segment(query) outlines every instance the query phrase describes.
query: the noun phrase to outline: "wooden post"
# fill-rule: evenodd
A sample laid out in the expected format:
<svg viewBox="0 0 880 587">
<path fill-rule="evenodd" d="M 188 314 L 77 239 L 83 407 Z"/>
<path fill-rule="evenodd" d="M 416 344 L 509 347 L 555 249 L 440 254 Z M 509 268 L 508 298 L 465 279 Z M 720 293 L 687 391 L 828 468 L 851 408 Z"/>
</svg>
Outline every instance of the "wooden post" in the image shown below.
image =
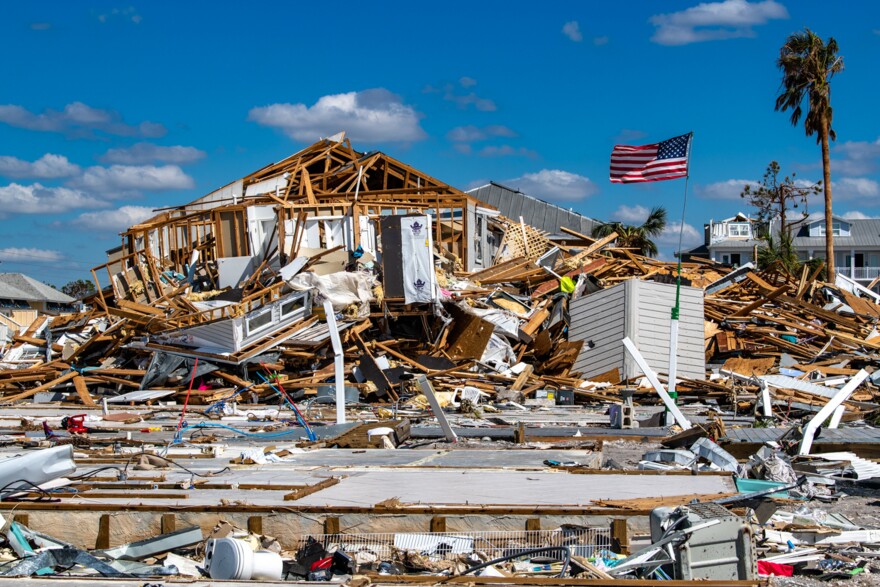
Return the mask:
<svg viewBox="0 0 880 587">
<path fill-rule="evenodd" d="M 611 547 L 614 552 L 625 555 L 629 554 L 629 541 L 627 523 L 627 519 L 613 519 L 611 525 Z"/>
<path fill-rule="evenodd" d="M 102 514 L 99 519 L 99 526 L 95 549 L 106 549 L 110 548 L 110 522 L 111 518 L 109 514 Z"/>
<path fill-rule="evenodd" d="M 162 534 L 167 534 L 176 531 L 176 515 L 172 513 L 168 514 L 162 514 L 161 519 L 160 525 L 160 529 Z"/>
<path fill-rule="evenodd" d="M 259 535 L 263 535 L 263 520 L 262 516 L 252 516 L 248 518 L 247 525 L 248 532 Z"/>
<path fill-rule="evenodd" d="M 340 534 L 340 519 L 337 517 L 327 517 L 324 521 L 324 534 L 329 535 L 336 535 Z"/>
<path fill-rule="evenodd" d="M 446 533 L 446 518 L 439 516 L 435 516 L 431 518 L 430 525 L 430 533 Z"/>
<path fill-rule="evenodd" d="M 526 531 L 541 531 L 541 518 L 527 518 L 525 526 Z"/>
<path fill-rule="evenodd" d="M 523 422 L 519 422 L 516 427 L 514 431 L 514 442 L 517 444 L 524 444 L 526 436 L 525 431 L 525 426 Z"/>
</svg>

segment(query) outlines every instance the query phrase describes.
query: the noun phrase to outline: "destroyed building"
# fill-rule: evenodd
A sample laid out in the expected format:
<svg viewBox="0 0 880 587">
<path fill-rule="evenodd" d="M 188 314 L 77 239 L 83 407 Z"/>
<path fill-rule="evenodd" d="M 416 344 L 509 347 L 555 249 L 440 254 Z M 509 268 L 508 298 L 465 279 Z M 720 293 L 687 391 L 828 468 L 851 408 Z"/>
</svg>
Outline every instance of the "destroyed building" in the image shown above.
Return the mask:
<svg viewBox="0 0 880 587">
<path fill-rule="evenodd" d="M 649 581 L 716 579 L 728 585 L 760 585 L 762 575 L 798 570 L 876 573 L 876 524 L 819 509 L 875 487 L 880 469 L 873 461 L 880 438 L 876 428 L 880 305 L 870 292 L 843 276 L 826 284 L 815 269 L 731 267 L 698 257 L 681 265 L 679 367 L 674 387 L 668 377 L 669 321 L 679 275 L 677 266 L 616 245 L 616 234 L 595 240 L 589 219 L 494 184 L 465 193 L 381 152 L 357 152 L 342 135 L 323 140 L 190 203 L 166 209 L 122 233 L 121 247 L 91 272 L 98 287 L 85 310 L 35 322 L 15 333 L 0 362 L 0 417 L 4 424 L 0 512 L 10 555 L 0 577 L 69 572 L 115 578 L 184 576 L 242 580 L 336 580 L 351 585 L 460 582 L 538 585 L 564 577 L 585 585 L 639 578 Z"/>
</svg>

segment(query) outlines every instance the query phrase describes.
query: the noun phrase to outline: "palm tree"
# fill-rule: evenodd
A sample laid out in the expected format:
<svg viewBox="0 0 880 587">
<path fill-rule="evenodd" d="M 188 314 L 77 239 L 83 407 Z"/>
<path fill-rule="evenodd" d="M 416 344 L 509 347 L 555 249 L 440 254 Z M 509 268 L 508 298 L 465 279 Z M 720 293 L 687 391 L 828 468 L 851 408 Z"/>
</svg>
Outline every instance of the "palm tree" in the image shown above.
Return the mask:
<svg viewBox="0 0 880 587">
<path fill-rule="evenodd" d="M 606 237 L 613 233 L 617 233 L 617 244 L 621 247 L 635 249 L 641 254 L 648 256 L 656 256 L 658 251 L 656 245 L 650 238 L 659 236 L 665 228 L 667 223 L 667 213 L 663 207 L 654 207 L 641 226 L 626 225 L 616 221 L 600 224 L 594 227 L 592 235 L 597 238 Z"/>
<path fill-rule="evenodd" d="M 830 170 L 829 140 L 836 140 L 836 134 L 832 128 L 832 116 L 830 78 L 844 69 L 843 58 L 837 55 L 838 46 L 834 38 L 829 38 L 826 43 L 808 28 L 802 32 L 791 34 L 781 48 L 777 64 L 783 74 L 779 95 L 776 100 L 775 109 L 779 111 L 791 110 L 791 123 L 796 127 L 803 113 L 802 105 L 806 97 L 809 108 L 804 117 L 804 125 L 807 136 L 817 135 L 817 142 L 821 145 L 825 207 L 826 268 L 828 281 L 835 279 L 832 209 L 832 190 Z"/>
</svg>

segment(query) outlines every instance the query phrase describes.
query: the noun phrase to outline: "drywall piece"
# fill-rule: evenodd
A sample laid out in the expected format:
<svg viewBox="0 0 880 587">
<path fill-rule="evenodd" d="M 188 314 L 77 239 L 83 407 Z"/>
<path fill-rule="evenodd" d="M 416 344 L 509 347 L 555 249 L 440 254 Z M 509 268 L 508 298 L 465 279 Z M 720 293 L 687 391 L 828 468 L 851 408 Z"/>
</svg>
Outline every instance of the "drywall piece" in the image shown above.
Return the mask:
<svg viewBox="0 0 880 587">
<path fill-rule="evenodd" d="M 817 430 L 852 394 L 855 390 L 868 376 L 868 372 L 862 369 L 842 388 L 835 395 L 809 422 L 805 427 L 803 431 L 803 436 L 799 450 L 799 455 L 808 455 L 810 451 L 815 434 Z"/>
<path fill-rule="evenodd" d="M 64 445 L 27 453 L 0 461 L 0 487 L 3 491 L 0 497 L 6 497 L 17 490 L 32 489 L 33 485 L 40 485 L 72 473 L 77 469 L 73 459 L 73 445 Z"/>
<path fill-rule="evenodd" d="M 672 322 L 670 316 L 675 300 L 676 285 L 631 279 L 620 284 L 580 298 L 571 302 L 569 310 L 570 320 L 570 341 L 585 341 L 572 370 L 583 373 L 585 380 L 619 368 L 622 377 L 630 379 L 638 375 L 639 369 L 634 360 L 627 356 L 621 341 L 625 337 L 630 338 L 642 352 L 654 372 L 668 372 Z M 677 363 L 677 377 L 704 380 L 706 376 L 704 338 L 703 292 L 700 288 L 681 286 Z"/>
<path fill-rule="evenodd" d="M 329 300 L 324 300 L 324 307 L 328 328 L 334 355 L 335 377 L 336 403 L 336 416 L 337 424 L 343 424 L 346 422 L 345 415 L 345 386 L 344 363 L 344 353 L 332 304 Z"/>
<path fill-rule="evenodd" d="M 309 257 L 302 256 L 295 259 L 280 269 L 279 274 L 284 281 L 289 281 L 303 269 L 309 263 Z"/>
<path fill-rule="evenodd" d="M 623 345 L 628 353 L 635 361 L 656 391 L 660 396 L 669 411 L 673 416 L 676 422 L 683 430 L 687 430 L 691 428 L 690 422 L 686 419 L 662 385 L 654 372 L 631 340 L 627 337 L 622 340 Z"/>
<path fill-rule="evenodd" d="M 241 281 L 252 274 L 255 268 L 255 257 L 247 256 L 239 257 L 222 257 L 217 259 L 218 279 L 218 287 L 222 289 L 229 287 L 235 288 Z"/>
<path fill-rule="evenodd" d="M 420 375 L 417 379 L 420 388 L 427 399 L 431 408 L 441 427 L 448 442 L 457 442 L 457 435 L 451 427 L 434 393 L 433 387 L 425 375 Z"/>
</svg>

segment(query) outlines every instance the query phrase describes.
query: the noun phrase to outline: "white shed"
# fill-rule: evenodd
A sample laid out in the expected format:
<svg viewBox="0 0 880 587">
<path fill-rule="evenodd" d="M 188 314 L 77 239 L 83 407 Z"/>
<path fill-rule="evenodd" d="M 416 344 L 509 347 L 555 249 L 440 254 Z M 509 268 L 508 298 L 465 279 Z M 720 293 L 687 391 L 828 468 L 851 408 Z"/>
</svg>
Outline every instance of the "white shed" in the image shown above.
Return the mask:
<svg viewBox="0 0 880 587">
<path fill-rule="evenodd" d="M 641 376 L 639 367 L 626 352 L 621 341 L 625 337 L 630 337 L 655 372 L 668 372 L 670 317 L 675 298 L 676 285 L 631 279 L 618 285 L 575 300 L 570 305 L 570 320 L 569 341 L 586 341 L 573 368 L 587 379 L 618 368 L 623 379 Z M 681 377 L 703 380 L 705 376 L 703 289 L 681 286 L 677 374 Z"/>
</svg>

